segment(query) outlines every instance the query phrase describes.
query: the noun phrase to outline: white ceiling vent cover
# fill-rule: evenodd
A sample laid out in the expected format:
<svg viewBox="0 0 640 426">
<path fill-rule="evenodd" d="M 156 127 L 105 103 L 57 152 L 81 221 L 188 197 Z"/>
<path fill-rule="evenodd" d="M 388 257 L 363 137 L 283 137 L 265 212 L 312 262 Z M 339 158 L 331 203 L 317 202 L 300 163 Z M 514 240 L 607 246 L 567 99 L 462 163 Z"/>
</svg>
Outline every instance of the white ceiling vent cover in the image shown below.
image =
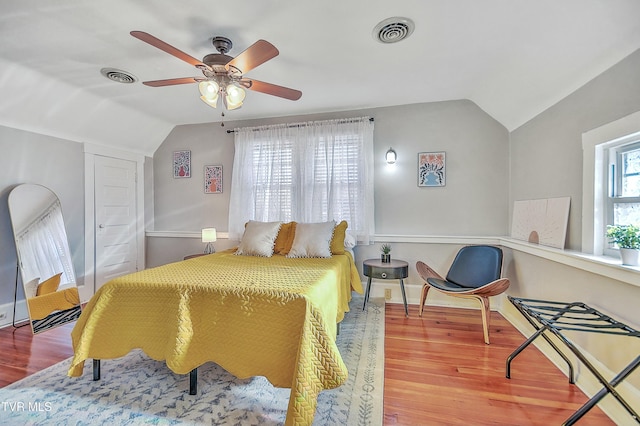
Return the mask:
<svg viewBox="0 0 640 426">
<path fill-rule="evenodd" d="M 138 81 L 137 77 L 127 72 L 118 69 L 112 68 L 101 68 L 101 74 L 107 78 L 115 82 L 129 84 Z"/>
<path fill-rule="evenodd" d="M 391 17 L 382 21 L 375 26 L 372 35 L 378 41 L 385 44 L 394 43 L 404 40 L 411 35 L 415 27 L 414 23 L 411 19 L 400 17 Z"/>
</svg>

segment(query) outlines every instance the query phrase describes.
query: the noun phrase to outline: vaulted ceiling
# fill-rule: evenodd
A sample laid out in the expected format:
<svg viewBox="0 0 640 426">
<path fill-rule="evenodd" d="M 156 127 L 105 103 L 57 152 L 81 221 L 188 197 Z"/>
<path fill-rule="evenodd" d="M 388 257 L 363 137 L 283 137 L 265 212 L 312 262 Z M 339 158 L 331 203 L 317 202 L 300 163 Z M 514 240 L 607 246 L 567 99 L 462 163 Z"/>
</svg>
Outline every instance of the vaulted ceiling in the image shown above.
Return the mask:
<svg viewBox="0 0 640 426">
<path fill-rule="evenodd" d="M 301 90 L 302 98 L 296 102 L 249 90 L 243 108 L 225 113 L 227 120 L 273 117 L 468 98 L 512 131 L 640 47 L 640 0 L 347 0 L 340 2 L 314 2 L 294 0 L 270 0 L 223 3 L 209 0 L 114 0 L 104 1 L 68 0 L 3 1 L 0 8 L 0 124 L 82 142 L 90 142 L 151 154 L 175 125 L 221 121 L 221 108 L 213 109 L 201 101 L 196 83 L 164 87 L 146 87 L 141 81 L 203 76 L 198 69 L 129 35 L 132 30 L 145 31 L 198 59 L 216 52 L 210 41 L 216 35 L 233 40 L 230 56 L 236 56 L 260 38 L 273 43 L 280 55 L 247 73 L 251 78 Z M 382 44 L 371 35 L 377 23 L 389 17 L 407 17 L 415 22 L 415 31 L 400 43 Z M 133 84 L 122 84 L 106 79 L 99 70 L 106 67 L 127 71 L 139 79 Z"/>
</svg>

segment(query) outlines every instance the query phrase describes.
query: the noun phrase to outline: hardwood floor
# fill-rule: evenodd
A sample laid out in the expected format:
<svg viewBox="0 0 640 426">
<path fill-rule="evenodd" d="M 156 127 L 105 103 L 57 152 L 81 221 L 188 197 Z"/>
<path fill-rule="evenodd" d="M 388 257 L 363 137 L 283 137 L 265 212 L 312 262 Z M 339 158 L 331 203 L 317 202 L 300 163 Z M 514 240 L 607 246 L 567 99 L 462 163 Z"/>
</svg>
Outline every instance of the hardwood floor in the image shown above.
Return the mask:
<svg viewBox="0 0 640 426">
<path fill-rule="evenodd" d="M 73 355 L 70 333 L 75 323 L 70 323 L 57 328 L 40 333 L 34 336 L 29 326 L 22 327 L 15 329 L 11 326 L 0 329 L 0 388 L 10 384 L 47 367 L 55 364 Z"/>
<path fill-rule="evenodd" d="M 588 399 L 575 385 L 570 385 L 566 377 L 533 346 L 522 352 L 512 364 L 512 379 L 505 379 L 505 361 L 508 355 L 524 341 L 524 337 L 499 314 L 493 312 L 490 333 L 491 345 L 484 345 L 479 311 L 451 308 L 427 307 L 423 318 L 418 317 L 417 306 L 410 306 L 410 318 L 405 318 L 403 305 L 389 303 L 386 308 L 385 349 L 384 425 L 559 425 Z M 70 324 L 33 336 L 29 327 L 0 329 L 0 388 L 72 356 L 70 333 L 74 324 Z M 614 423 L 596 407 L 586 414 L 579 422 L 580 426 L 595 425 L 609 425 Z"/>
<path fill-rule="evenodd" d="M 498 313 L 492 311 L 490 331 L 491 345 L 484 345 L 480 312 L 475 310 L 426 306 L 422 319 L 418 315 L 418 306 L 410 306 L 409 318 L 405 318 L 403 305 L 398 304 L 386 304 L 385 353 L 384 425 L 560 425 L 588 399 L 576 386 L 568 383 L 568 379 L 533 345 L 521 352 L 511 365 L 511 380 L 505 377 L 506 358 L 526 339 Z M 596 406 L 577 423 L 582 426 L 615 424 Z"/>
</svg>

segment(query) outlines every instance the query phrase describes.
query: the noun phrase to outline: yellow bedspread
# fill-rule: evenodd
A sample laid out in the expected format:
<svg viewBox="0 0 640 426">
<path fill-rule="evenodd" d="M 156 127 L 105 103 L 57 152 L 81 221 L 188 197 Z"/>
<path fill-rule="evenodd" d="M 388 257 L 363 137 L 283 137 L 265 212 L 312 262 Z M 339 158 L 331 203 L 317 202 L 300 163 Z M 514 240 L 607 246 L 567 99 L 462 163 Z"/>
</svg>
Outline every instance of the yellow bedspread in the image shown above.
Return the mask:
<svg viewBox="0 0 640 426">
<path fill-rule="evenodd" d="M 114 279 L 101 287 L 84 309 L 72 332 L 74 355 L 68 375 L 81 376 L 85 359 L 110 359 L 123 356 L 135 348 L 140 348 L 153 359 L 166 361 L 167 366 L 176 374 L 184 374 L 211 360 L 238 377 L 265 376 L 274 386 L 291 388 L 286 424 L 312 424 L 319 392 L 339 386 L 347 379 L 347 371 L 335 343 L 337 322 L 342 320 L 353 290 L 362 293 L 360 278 L 351 255 L 335 255 L 331 258 L 291 259 L 278 255 L 268 258 L 235 255 L 230 250 L 138 272 Z"/>
<path fill-rule="evenodd" d="M 80 305 L 80 300 L 78 291 L 76 287 L 72 287 L 56 291 L 27 299 L 28 307 L 31 320 L 37 320 L 45 318 L 56 311 L 61 311 L 73 308 L 74 307 Z"/>
</svg>

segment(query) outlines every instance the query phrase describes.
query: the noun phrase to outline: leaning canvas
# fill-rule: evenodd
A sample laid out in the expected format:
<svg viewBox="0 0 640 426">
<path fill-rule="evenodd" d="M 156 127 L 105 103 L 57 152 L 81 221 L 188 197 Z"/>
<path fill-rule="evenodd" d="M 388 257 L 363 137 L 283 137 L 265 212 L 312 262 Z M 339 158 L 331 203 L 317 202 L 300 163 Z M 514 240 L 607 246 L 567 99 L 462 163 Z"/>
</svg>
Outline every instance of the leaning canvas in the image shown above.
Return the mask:
<svg viewBox="0 0 640 426">
<path fill-rule="evenodd" d="M 561 197 L 557 198 L 515 201 L 514 204 L 511 233 L 512 238 L 526 241 L 542 245 L 564 249 L 566 237 L 569 211 L 570 205 L 570 197 Z"/>
</svg>

